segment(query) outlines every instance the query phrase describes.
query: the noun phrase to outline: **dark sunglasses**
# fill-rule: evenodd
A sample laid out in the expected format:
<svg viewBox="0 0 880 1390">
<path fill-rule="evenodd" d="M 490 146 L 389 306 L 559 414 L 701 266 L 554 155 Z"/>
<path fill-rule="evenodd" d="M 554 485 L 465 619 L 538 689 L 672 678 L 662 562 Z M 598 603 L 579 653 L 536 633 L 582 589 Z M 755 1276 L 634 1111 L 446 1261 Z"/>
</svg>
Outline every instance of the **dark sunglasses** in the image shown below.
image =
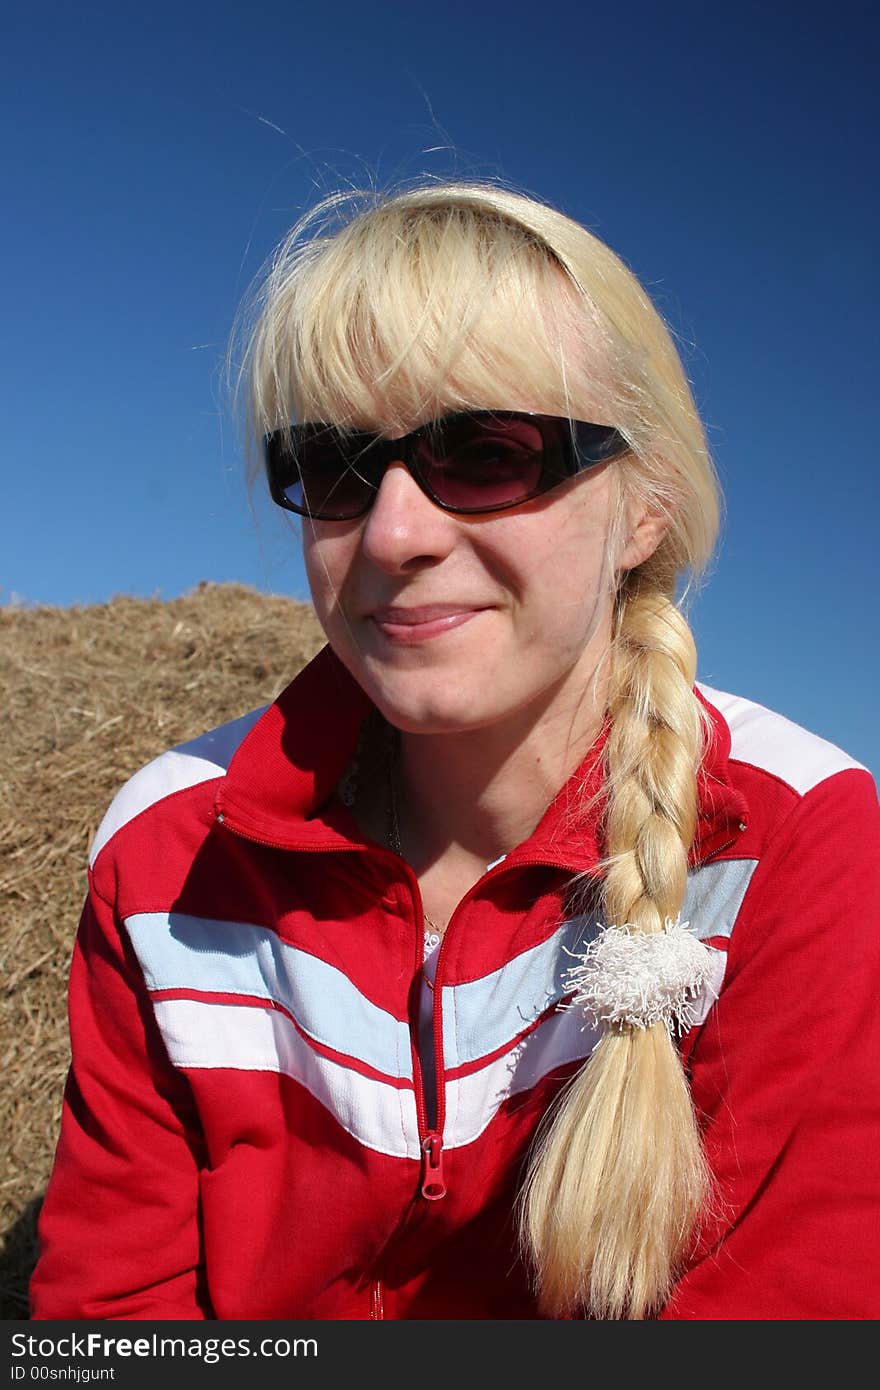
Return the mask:
<svg viewBox="0 0 880 1390">
<path fill-rule="evenodd" d="M 434 420 L 398 439 L 316 423 L 285 426 L 270 433 L 263 441 L 271 497 L 280 507 L 319 520 L 349 520 L 367 513 L 388 467 L 392 462 L 403 462 L 422 491 L 439 507 L 455 514 L 481 514 L 514 507 L 551 490 L 562 482 L 624 453 L 629 446 L 616 427 L 510 410 L 450 414 Z"/>
</svg>

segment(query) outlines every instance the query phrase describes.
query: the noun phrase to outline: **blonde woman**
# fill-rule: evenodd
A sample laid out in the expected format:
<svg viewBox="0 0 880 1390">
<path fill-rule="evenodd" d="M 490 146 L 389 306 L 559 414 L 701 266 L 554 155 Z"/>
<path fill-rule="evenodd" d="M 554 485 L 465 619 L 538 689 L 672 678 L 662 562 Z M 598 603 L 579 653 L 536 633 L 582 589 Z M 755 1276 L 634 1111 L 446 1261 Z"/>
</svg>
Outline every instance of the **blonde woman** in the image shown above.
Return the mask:
<svg viewBox="0 0 880 1390">
<path fill-rule="evenodd" d="M 263 439 L 272 496 L 301 520 L 305 565 L 328 646 L 270 707 L 159 758 L 121 790 L 97 835 L 71 981 L 72 1066 L 31 1296 L 36 1318 L 346 1318 L 844 1319 L 877 1317 L 876 1200 L 880 813 L 871 776 L 841 751 L 757 704 L 696 685 L 696 650 L 675 592 L 710 559 L 720 503 L 702 429 L 674 346 L 642 288 L 610 250 L 566 215 L 494 186 L 432 184 L 359 205 L 328 199 L 281 246 L 256 302 L 243 364 L 253 435 Z"/>
</svg>

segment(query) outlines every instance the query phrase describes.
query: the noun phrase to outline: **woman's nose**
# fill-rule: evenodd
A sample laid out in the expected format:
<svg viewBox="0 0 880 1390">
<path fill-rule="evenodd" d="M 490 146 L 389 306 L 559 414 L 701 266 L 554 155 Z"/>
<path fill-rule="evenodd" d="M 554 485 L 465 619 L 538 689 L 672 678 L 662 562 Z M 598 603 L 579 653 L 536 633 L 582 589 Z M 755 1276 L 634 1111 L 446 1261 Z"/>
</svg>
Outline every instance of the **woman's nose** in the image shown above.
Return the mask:
<svg viewBox="0 0 880 1390">
<path fill-rule="evenodd" d="M 456 518 L 439 507 L 426 496 L 402 461 L 394 461 L 385 471 L 373 504 L 367 514 L 362 535 L 362 548 L 365 556 L 382 569 L 393 572 L 443 558 L 454 546 L 457 534 Z"/>
</svg>

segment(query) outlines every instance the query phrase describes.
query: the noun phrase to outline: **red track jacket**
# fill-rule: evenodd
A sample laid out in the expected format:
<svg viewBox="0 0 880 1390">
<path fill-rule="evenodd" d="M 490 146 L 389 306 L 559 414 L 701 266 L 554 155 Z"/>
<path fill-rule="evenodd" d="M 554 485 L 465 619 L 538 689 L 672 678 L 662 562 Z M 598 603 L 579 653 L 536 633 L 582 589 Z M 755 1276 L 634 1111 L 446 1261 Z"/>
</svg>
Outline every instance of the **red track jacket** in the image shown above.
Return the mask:
<svg viewBox="0 0 880 1390">
<path fill-rule="evenodd" d="M 593 868 L 601 850 L 595 820 L 574 831 L 565 813 L 583 770 L 564 787 L 530 838 L 485 872 L 456 908 L 436 969 L 433 1054 L 419 1041 L 418 1018 L 423 917 L 416 878 L 399 857 L 364 839 L 333 790 L 348 764 L 367 705 L 359 689 L 326 648 L 272 706 L 165 754 L 135 776 L 115 799 L 97 835 L 70 982 L 72 1057 L 57 1156 L 40 1222 L 41 1254 L 31 1286 L 37 1319 L 536 1318 L 528 1273 L 518 1258 L 511 1214 L 533 1132 L 556 1092 L 597 1041 L 576 1012 L 562 1007 L 571 952 L 595 929 L 596 914 L 566 919 L 562 896 L 572 873 Z M 683 920 L 715 951 L 717 997 L 681 1042 L 718 1192 L 718 1209 L 662 1317 L 672 1319 L 868 1319 L 880 1316 L 880 1244 L 877 1155 L 880 1150 L 880 812 L 871 775 L 830 744 L 747 700 L 700 689 L 716 731 L 701 783 L 701 811 Z"/>
</svg>

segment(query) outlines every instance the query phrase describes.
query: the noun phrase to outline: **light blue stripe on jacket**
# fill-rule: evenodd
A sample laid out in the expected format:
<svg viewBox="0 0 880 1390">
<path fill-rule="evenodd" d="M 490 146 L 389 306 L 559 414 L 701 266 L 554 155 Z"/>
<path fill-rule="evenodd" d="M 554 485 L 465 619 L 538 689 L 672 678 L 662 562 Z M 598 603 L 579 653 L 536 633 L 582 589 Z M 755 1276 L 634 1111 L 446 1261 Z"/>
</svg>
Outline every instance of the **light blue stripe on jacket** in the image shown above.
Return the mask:
<svg viewBox="0 0 880 1390">
<path fill-rule="evenodd" d="M 253 924 L 207 919 L 176 913 L 147 913 L 130 916 L 125 922 L 150 990 L 182 990 L 237 994 L 274 1001 L 288 1011 L 308 1036 L 340 1053 L 358 1058 L 385 1075 L 413 1079 L 409 1026 L 369 1001 L 342 971 L 307 952 L 282 942 L 273 930 Z"/>
</svg>

